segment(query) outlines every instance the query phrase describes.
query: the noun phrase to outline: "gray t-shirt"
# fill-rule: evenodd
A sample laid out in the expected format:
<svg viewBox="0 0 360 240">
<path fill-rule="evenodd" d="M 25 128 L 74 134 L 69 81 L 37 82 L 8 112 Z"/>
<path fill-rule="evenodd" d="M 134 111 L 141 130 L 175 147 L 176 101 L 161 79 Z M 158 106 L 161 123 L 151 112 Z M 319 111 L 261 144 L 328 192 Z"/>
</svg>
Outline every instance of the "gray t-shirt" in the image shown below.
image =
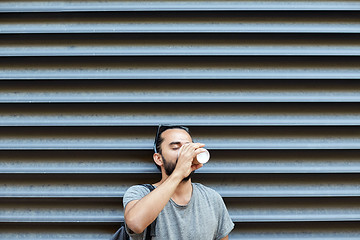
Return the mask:
<svg viewBox="0 0 360 240">
<path fill-rule="evenodd" d="M 157 219 L 156 228 L 156 237 L 151 238 L 154 240 L 186 240 L 191 239 L 206 240 L 221 239 L 227 236 L 235 226 L 231 219 L 221 196 L 215 191 L 199 183 L 192 183 L 193 191 L 191 199 L 187 205 L 183 206 L 177 204 L 171 199 L 160 213 Z M 124 209 L 130 201 L 141 199 L 150 192 L 145 186 L 137 185 L 128 189 L 125 194 L 123 199 Z M 141 234 L 129 234 L 132 240 L 140 240 L 145 239 L 145 231 Z"/>
</svg>

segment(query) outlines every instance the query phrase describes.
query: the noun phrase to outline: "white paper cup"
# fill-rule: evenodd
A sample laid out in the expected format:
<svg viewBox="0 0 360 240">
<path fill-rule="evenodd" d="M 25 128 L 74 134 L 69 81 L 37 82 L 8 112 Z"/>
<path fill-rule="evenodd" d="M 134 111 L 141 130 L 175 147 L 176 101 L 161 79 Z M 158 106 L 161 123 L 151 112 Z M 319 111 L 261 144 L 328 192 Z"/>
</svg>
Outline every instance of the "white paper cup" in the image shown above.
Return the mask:
<svg viewBox="0 0 360 240">
<path fill-rule="evenodd" d="M 194 158 L 193 163 L 194 164 L 203 164 L 208 162 L 210 158 L 210 154 L 208 150 L 204 148 L 201 148 L 206 151 L 200 153 Z M 178 156 L 179 158 L 179 154 L 183 146 L 183 144 L 178 151 Z"/>
<path fill-rule="evenodd" d="M 206 152 L 202 152 L 198 154 L 194 160 L 194 163 L 198 162 L 198 163 L 203 164 L 208 162 L 210 158 L 210 154 L 208 150 L 204 149 L 205 151 Z M 196 159 L 196 162 L 195 161 Z"/>
</svg>

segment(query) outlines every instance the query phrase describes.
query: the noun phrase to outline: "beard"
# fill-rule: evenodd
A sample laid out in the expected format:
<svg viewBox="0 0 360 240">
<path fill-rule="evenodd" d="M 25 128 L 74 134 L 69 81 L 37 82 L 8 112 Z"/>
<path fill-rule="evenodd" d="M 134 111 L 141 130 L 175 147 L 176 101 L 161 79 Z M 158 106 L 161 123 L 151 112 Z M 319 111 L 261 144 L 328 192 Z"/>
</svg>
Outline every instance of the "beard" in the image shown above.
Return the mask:
<svg viewBox="0 0 360 240">
<path fill-rule="evenodd" d="M 177 158 L 175 163 L 169 162 L 165 159 L 163 155 L 161 154 L 163 161 L 163 163 L 166 175 L 169 176 L 172 174 L 175 169 L 176 165 L 178 161 L 178 158 Z M 192 171 L 187 177 L 183 178 L 182 182 L 187 182 L 193 175 L 195 171 Z"/>
</svg>

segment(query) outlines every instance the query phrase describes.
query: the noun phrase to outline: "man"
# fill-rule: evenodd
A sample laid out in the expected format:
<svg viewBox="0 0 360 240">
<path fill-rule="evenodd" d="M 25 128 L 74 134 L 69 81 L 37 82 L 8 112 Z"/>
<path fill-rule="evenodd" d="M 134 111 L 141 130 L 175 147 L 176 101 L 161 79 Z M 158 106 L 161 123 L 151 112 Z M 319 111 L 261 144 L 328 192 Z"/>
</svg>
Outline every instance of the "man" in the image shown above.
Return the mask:
<svg viewBox="0 0 360 240">
<path fill-rule="evenodd" d="M 150 225 L 157 217 L 156 228 L 156 236 L 151 239 L 155 240 L 160 239 L 173 240 L 177 239 L 182 240 L 213 240 L 228 239 L 228 235 L 234 227 L 234 223 L 231 220 L 225 205 L 220 195 L 213 190 L 200 184 L 191 182 L 191 176 L 194 171 L 202 167 L 202 164 L 193 164 L 193 159 L 200 153 L 204 151 L 204 144 L 200 143 L 193 143 L 191 136 L 187 128 L 180 126 L 159 126 L 155 140 L 153 159 L 158 168 L 161 170 L 162 177 L 160 181 L 154 184 L 156 188 L 151 192 L 145 186 L 139 185 L 129 188 L 124 195 L 123 202 L 125 210 L 124 214 L 127 231 L 132 239 L 136 240 L 145 239 L 147 226 Z"/>
</svg>

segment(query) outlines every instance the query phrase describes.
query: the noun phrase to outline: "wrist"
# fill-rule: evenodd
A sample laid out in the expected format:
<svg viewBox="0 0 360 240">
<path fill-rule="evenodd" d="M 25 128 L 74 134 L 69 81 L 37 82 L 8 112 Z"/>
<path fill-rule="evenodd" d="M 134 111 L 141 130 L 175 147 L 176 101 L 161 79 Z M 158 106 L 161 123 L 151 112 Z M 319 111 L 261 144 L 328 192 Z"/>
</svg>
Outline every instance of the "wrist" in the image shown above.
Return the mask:
<svg viewBox="0 0 360 240">
<path fill-rule="evenodd" d="M 177 183 L 180 183 L 182 181 L 183 177 L 181 173 L 175 170 L 169 177 L 169 179 Z"/>
</svg>

